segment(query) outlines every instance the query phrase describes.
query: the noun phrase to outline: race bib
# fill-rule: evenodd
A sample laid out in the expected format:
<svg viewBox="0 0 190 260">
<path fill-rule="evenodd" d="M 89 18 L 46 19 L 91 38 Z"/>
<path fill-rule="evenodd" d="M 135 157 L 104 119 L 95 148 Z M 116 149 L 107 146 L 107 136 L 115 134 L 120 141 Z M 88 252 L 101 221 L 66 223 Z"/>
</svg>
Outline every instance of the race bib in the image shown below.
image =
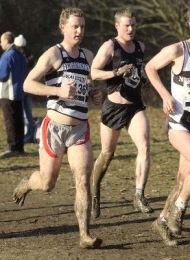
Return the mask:
<svg viewBox="0 0 190 260">
<path fill-rule="evenodd" d="M 126 85 L 132 88 L 136 88 L 139 84 L 141 79 L 140 78 L 138 73 L 138 69 L 136 68 L 134 68 L 131 76 L 127 77 L 124 77 L 125 81 L 125 85 Z"/>
<path fill-rule="evenodd" d="M 71 72 L 64 72 L 61 85 L 64 86 L 64 84 L 70 81 L 74 81 L 73 87 L 74 85 L 76 88 L 76 92 L 74 98 L 74 99 L 59 98 L 59 101 L 62 100 L 64 101 L 65 105 L 69 105 L 67 106 L 74 105 L 78 105 L 76 104 L 83 102 L 81 103 L 86 103 L 88 100 L 88 91 L 87 80 L 87 76 Z"/>
</svg>

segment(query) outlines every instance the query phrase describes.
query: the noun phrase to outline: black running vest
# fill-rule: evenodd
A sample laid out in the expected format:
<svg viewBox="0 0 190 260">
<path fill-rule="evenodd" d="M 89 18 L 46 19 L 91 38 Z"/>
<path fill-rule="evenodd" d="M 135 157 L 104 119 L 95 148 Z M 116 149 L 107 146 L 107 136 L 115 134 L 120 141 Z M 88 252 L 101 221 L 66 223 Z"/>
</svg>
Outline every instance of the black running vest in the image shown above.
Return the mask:
<svg viewBox="0 0 190 260">
<path fill-rule="evenodd" d="M 117 91 L 119 91 L 121 95 L 122 96 L 128 100 L 134 103 L 142 103 L 141 94 L 141 67 L 143 63 L 144 54 L 142 50 L 138 41 L 134 41 L 135 47 L 135 51 L 132 53 L 127 53 L 119 44 L 115 38 L 114 38 L 110 40 L 112 40 L 114 44 L 114 55 L 110 63 L 106 65 L 104 69 L 108 71 L 116 69 L 120 67 L 124 64 L 133 64 L 135 68 L 132 73 L 133 74 L 129 77 L 121 77 L 123 76 L 116 77 L 106 80 L 108 94 L 111 94 Z"/>
</svg>

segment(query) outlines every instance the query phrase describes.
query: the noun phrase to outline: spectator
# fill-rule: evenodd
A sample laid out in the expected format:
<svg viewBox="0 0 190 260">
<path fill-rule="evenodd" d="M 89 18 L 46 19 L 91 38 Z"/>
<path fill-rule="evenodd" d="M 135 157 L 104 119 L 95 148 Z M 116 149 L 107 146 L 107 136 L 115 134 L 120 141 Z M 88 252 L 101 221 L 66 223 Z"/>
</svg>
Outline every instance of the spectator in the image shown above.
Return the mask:
<svg viewBox="0 0 190 260">
<path fill-rule="evenodd" d="M 25 130 L 24 143 L 29 143 L 34 141 L 34 134 L 35 124 L 32 113 L 32 95 L 28 93 L 24 93 L 24 100 L 23 104 L 24 114 L 24 128 Z M 27 43 L 26 40 L 23 35 L 20 35 L 14 39 L 14 43 L 15 45 L 21 53 L 25 56 L 27 65 L 27 75 L 32 68 L 33 68 L 34 64 L 34 57 L 27 47 L 26 46 Z"/>
<path fill-rule="evenodd" d="M 4 152 L 0 155 L 1 158 L 24 153 L 24 145 L 23 141 L 24 135 L 23 107 L 24 92 L 23 91 L 23 83 L 26 76 L 26 62 L 24 56 L 15 48 L 14 41 L 14 36 L 12 32 L 6 32 L 1 35 L 1 46 L 4 52 L 1 56 L 0 61 L 0 96 L 3 113 L 4 117 L 7 136 L 8 150 Z"/>
</svg>

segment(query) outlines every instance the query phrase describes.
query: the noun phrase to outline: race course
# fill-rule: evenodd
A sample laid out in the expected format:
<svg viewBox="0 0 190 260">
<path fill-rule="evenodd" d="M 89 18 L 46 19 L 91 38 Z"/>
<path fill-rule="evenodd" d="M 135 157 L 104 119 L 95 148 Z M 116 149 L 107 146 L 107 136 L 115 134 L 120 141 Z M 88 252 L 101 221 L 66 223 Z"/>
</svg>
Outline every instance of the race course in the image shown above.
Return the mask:
<svg viewBox="0 0 190 260">
<path fill-rule="evenodd" d="M 79 247 L 78 227 L 74 211 L 75 186 L 66 158 L 64 158 L 60 175 L 55 189 L 51 193 L 33 192 L 29 193 L 26 199 L 25 205 L 21 207 L 13 203 L 12 194 L 14 189 L 22 178 L 30 175 L 34 170 L 38 169 L 38 144 L 26 144 L 26 156 L 4 159 L 0 159 L 0 250 L 0 260 L 183 260 L 190 260 L 190 211 L 188 207 L 179 246 L 171 248 L 164 245 L 160 238 L 152 229 L 152 223 L 158 215 L 162 208 L 169 192 L 175 183 L 178 163 L 178 154 L 168 142 L 165 133 L 165 117 L 162 110 L 149 107 L 147 111 L 151 127 L 151 169 L 146 191 L 146 196 L 154 210 L 153 214 L 145 214 L 135 211 L 132 205 L 135 187 L 134 182 L 134 175 L 136 150 L 125 130 L 122 131 L 114 158 L 102 183 L 102 194 L 101 215 L 100 219 L 91 218 L 91 235 L 103 238 L 102 248 L 94 250 L 86 250 Z M 100 110 L 91 106 L 89 114 L 91 129 L 91 136 L 95 159 L 100 150 L 99 127 Z M 0 138 L 0 153 L 6 149 L 6 139 L 3 118 L 0 110 L 0 122 L 2 131 Z M 43 116 L 45 108 L 38 106 L 34 108 L 34 116 Z"/>
</svg>

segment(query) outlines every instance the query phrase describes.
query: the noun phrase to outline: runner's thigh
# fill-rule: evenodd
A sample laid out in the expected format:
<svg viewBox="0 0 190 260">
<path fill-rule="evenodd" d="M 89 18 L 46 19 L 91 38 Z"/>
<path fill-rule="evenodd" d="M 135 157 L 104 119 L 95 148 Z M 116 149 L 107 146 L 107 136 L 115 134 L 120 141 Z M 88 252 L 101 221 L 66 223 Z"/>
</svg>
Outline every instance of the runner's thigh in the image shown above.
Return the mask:
<svg viewBox="0 0 190 260">
<path fill-rule="evenodd" d="M 56 181 L 59 174 L 61 166 L 63 155 L 56 158 L 51 157 L 45 150 L 46 149 L 42 149 L 40 152 L 39 156 L 40 160 L 40 171 L 43 176 L 43 178 L 47 180 L 47 181 L 52 180 Z"/>
<path fill-rule="evenodd" d="M 68 155 L 68 159 L 71 169 L 74 173 L 78 173 L 82 174 L 91 173 L 93 164 L 93 157 L 92 150 L 92 146 L 90 141 L 80 145 L 74 145 L 68 148 L 67 155 Z"/>
</svg>

